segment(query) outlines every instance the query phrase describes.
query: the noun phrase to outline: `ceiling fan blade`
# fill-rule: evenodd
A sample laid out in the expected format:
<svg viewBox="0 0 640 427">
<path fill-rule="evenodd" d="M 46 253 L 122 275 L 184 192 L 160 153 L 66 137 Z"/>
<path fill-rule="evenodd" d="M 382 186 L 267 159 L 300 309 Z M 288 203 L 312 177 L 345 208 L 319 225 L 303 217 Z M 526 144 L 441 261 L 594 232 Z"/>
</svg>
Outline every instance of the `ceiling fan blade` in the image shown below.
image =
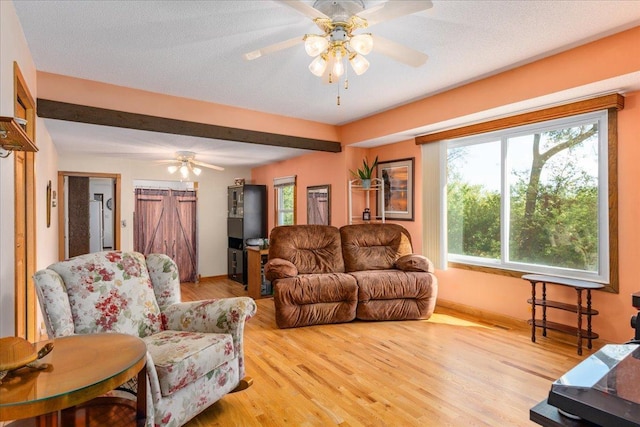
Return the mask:
<svg viewBox="0 0 640 427">
<path fill-rule="evenodd" d="M 308 4 L 300 0 L 274 0 L 280 3 L 294 9 L 313 20 L 313 19 L 318 18 L 324 18 L 328 19 L 329 17 L 325 14 L 319 11 Z"/>
<path fill-rule="evenodd" d="M 388 21 L 399 17 L 416 13 L 432 8 L 433 6 L 432 2 L 428 0 L 413 1 L 399 0 L 388 0 L 386 3 L 363 11 L 357 14 L 358 16 L 367 20 L 369 26 L 382 22 Z"/>
<path fill-rule="evenodd" d="M 198 161 L 192 160 L 191 159 L 191 163 L 195 165 L 205 167 L 216 170 L 223 171 L 224 171 L 224 168 L 219 166 L 214 165 Z"/>
<path fill-rule="evenodd" d="M 253 60 L 265 55 L 295 46 L 297 44 L 302 42 L 303 38 L 299 36 L 298 37 L 281 42 L 256 50 L 246 53 L 242 56 L 247 60 Z"/>
<path fill-rule="evenodd" d="M 426 63 L 429 56 L 417 50 L 416 50 L 382 37 L 373 35 L 373 49 L 374 51 L 385 55 L 397 61 L 413 67 L 419 67 Z"/>
</svg>

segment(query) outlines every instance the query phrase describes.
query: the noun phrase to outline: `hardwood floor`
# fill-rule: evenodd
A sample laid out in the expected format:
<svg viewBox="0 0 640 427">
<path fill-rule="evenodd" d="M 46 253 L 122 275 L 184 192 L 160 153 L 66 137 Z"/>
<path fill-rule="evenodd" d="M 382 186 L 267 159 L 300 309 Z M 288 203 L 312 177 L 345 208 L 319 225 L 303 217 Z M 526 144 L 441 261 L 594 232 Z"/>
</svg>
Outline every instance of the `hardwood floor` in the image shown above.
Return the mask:
<svg viewBox="0 0 640 427">
<path fill-rule="evenodd" d="M 188 423 L 189 427 L 218 426 L 535 426 L 529 419 L 529 409 L 547 396 L 550 383 L 593 352 L 586 349 L 582 358 L 576 355 L 575 346 L 548 338 L 539 338 L 537 343 L 531 343 L 529 328 L 490 324 L 447 309 L 439 308 L 429 321 L 361 322 L 280 330 L 275 324 L 273 299 L 259 299 L 257 316 L 247 323 L 245 330 L 246 371 L 254 380 L 253 386 L 244 391 L 228 395 Z M 246 295 L 243 286 L 224 278 L 182 285 L 183 301 Z"/>
</svg>

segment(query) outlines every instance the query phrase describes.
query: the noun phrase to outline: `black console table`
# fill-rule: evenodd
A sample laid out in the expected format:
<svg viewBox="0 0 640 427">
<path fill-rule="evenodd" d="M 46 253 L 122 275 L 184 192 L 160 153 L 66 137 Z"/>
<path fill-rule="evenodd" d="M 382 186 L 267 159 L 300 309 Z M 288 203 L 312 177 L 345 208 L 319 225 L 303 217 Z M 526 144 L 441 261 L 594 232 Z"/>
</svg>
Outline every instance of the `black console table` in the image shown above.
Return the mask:
<svg viewBox="0 0 640 427">
<path fill-rule="evenodd" d="M 532 325 L 532 342 L 536 342 L 536 328 L 542 328 L 543 332 L 543 336 L 547 336 L 547 329 L 555 330 L 560 332 L 577 336 L 577 351 L 578 355 L 582 355 L 582 342 L 583 338 L 587 338 L 587 348 L 592 349 L 592 340 L 598 338 L 598 334 L 592 331 L 591 324 L 591 317 L 598 314 L 597 310 L 592 309 L 591 304 L 591 290 L 604 288 L 603 284 L 581 280 L 552 276 L 533 274 L 522 275 L 522 279 L 527 280 L 531 283 L 532 291 L 532 297 L 526 301 L 531 304 L 532 312 L 531 319 L 528 323 Z M 547 299 L 546 288 L 546 284 L 552 284 L 570 287 L 574 288 L 577 293 L 577 303 L 576 305 L 550 300 Z M 577 314 L 577 327 L 562 324 L 548 321 L 546 317 L 547 312 L 547 308 L 559 309 L 572 312 Z M 536 299 L 536 283 L 542 283 L 542 299 Z M 542 307 L 542 319 L 536 319 L 536 306 Z M 582 316 L 586 315 L 587 325 L 587 330 L 582 329 Z M 582 305 L 582 291 L 586 289 L 586 307 Z"/>
</svg>

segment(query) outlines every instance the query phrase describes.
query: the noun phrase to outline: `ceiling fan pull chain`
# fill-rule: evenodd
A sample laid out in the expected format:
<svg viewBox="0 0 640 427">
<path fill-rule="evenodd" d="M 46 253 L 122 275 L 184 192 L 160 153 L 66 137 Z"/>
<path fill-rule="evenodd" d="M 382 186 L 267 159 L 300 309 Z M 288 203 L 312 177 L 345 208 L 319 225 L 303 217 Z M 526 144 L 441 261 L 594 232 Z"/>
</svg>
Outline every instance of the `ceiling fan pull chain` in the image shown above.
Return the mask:
<svg viewBox="0 0 640 427">
<path fill-rule="evenodd" d="M 340 103 L 340 85 L 338 80 L 337 89 L 337 106 L 338 106 L 342 105 Z"/>
</svg>

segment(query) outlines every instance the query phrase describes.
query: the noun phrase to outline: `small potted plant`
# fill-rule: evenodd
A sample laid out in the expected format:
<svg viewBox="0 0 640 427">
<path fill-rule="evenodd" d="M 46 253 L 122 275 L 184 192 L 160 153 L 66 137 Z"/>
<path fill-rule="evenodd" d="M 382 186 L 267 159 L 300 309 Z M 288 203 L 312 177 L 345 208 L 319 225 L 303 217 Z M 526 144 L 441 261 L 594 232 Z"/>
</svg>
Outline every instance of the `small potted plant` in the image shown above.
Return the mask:
<svg viewBox="0 0 640 427">
<path fill-rule="evenodd" d="M 355 177 L 360 178 L 362 183 L 362 187 L 366 189 L 370 188 L 372 176 L 378 163 L 378 155 L 371 166 L 369 166 L 366 156 L 363 160 L 363 167 L 359 169 L 355 172 L 351 170 L 350 171 Z"/>
</svg>

